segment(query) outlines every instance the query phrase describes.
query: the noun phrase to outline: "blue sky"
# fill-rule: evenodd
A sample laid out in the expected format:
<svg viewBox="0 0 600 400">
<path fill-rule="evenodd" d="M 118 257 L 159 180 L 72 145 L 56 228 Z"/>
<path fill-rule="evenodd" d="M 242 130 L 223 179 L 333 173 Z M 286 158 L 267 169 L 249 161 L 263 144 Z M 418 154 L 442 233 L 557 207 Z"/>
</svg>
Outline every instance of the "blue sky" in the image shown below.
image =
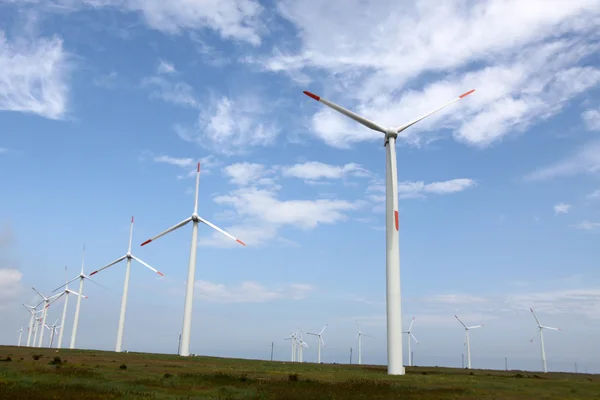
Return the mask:
<svg viewBox="0 0 600 400">
<path fill-rule="evenodd" d="M 231 243 L 205 226 L 200 227 L 191 351 L 198 354 L 267 358 L 274 340 L 276 359 L 289 359 L 289 342 L 282 340 L 297 328 L 313 333 L 326 324 L 324 362 L 345 362 L 356 343 L 356 322 L 376 339 L 363 341 L 363 362 L 385 363 L 384 149 L 382 136 L 336 114 L 301 93 L 308 89 L 382 124 L 399 125 L 475 87 L 476 93 L 403 132 L 398 144 L 401 267 L 405 329 L 414 315 L 414 333 L 422 344 L 413 346 L 416 364 L 458 366 L 463 352 L 463 331 L 453 313 L 470 325 L 485 324 L 471 335 L 473 367 L 503 368 L 505 356 L 513 368 L 540 369 L 539 343 L 528 343 L 537 330 L 528 307 L 534 307 L 543 323 L 564 329 L 545 335 L 549 370 L 600 370 L 594 339 L 600 332 L 600 274 L 598 270 L 600 215 L 600 36 L 597 30 L 600 1 L 580 0 L 549 7 L 545 1 L 461 1 L 434 7 L 430 1 L 400 5 L 393 1 L 279 1 L 260 3 L 255 0 L 190 1 L 126 0 L 0 0 L 0 259 L 0 343 L 12 344 L 29 318 L 20 303 L 36 301 L 31 286 L 47 293 L 62 283 L 66 264 L 74 277 L 81 265 L 81 246 L 86 245 L 85 271 L 90 272 L 126 253 L 130 216 L 135 215 L 133 254 L 166 274 L 161 279 L 138 264 L 133 265 L 123 348 L 138 351 L 175 352 L 181 327 L 191 232 L 188 226 L 140 249 L 139 243 L 191 215 L 196 161 L 201 161 L 199 214 L 245 241 L 247 248 Z M 120 264 L 95 276 L 109 291 L 86 282 L 78 338 L 79 348 L 114 349 L 124 269 Z M 316 360 L 315 340 L 309 336 L 305 360 Z M 66 334 L 69 339 L 74 306 L 71 302 Z M 52 309 L 49 320 L 60 315 L 61 306 Z"/>
</svg>

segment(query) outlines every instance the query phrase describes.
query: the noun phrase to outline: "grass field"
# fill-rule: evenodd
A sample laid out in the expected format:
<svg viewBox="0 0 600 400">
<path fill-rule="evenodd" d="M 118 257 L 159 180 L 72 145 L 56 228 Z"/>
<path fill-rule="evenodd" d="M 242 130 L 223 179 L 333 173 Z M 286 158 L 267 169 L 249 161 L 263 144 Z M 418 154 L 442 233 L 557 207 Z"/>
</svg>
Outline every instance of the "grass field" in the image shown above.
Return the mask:
<svg viewBox="0 0 600 400">
<path fill-rule="evenodd" d="M 555 399 L 600 399 L 600 375 L 553 373 L 546 374 L 517 371 L 468 370 L 445 368 L 423 367 L 407 368 L 407 376 L 389 377 L 384 366 L 337 365 L 262 361 L 205 357 L 182 358 L 177 356 L 140 353 L 119 353 L 97 351 L 40 349 L 0 346 L 0 399 L 20 400 L 69 399 L 85 400 L 108 399 L 262 399 L 266 400 L 359 399 L 369 400 L 386 399 L 420 400 L 449 399 L 512 399 L 532 400 Z"/>
</svg>

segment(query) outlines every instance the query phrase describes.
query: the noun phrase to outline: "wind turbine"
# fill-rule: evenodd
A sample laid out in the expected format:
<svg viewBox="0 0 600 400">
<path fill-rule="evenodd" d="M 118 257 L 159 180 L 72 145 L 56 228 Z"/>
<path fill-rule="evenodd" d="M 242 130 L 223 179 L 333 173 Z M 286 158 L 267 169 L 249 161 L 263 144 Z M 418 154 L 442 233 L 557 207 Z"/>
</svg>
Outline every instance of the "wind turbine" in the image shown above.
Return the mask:
<svg viewBox="0 0 600 400">
<path fill-rule="evenodd" d="M 467 347 L 467 368 L 471 370 L 471 360 L 470 345 L 469 334 L 469 330 L 472 329 L 483 327 L 483 325 L 477 325 L 468 327 L 455 315 L 454 315 L 457 320 L 462 324 L 465 329 L 465 343 Z"/>
<path fill-rule="evenodd" d="M 396 152 L 395 145 L 398 134 L 416 123 L 459 100 L 474 92 L 474 90 L 470 90 L 435 110 L 401 126 L 385 128 L 355 113 L 310 92 L 304 91 L 303 93 L 363 125 L 384 134 L 384 145 L 387 149 L 386 161 L 386 294 L 387 316 L 387 343 L 388 375 L 403 375 L 405 371 L 403 365 L 402 342 L 401 338 L 402 328 L 400 269 L 399 230 L 397 172 Z"/>
<path fill-rule="evenodd" d="M 47 310 L 50 304 L 51 300 L 60 295 L 55 295 L 48 297 L 46 297 L 33 287 L 32 288 L 39 296 L 43 298 L 43 302 L 45 305 L 43 309 L 42 319 L 41 324 L 42 322 L 42 328 L 40 334 L 38 345 L 38 347 L 42 347 L 44 333 L 44 329 L 43 328 L 46 323 L 47 314 Z"/>
<path fill-rule="evenodd" d="M 19 331 L 18 342 L 17 346 L 19 347 L 21 346 L 21 342 L 23 331 L 23 327 L 21 327 Z"/>
<path fill-rule="evenodd" d="M 358 343 L 358 363 L 359 365 L 362 364 L 362 336 L 373 338 L 372 336 L 362 333 L 359 328 L 358 324 L 358 320 L 356 321 L 358 334 L 357 333 Z"/>
<path fill-rule="evenodd" d="M 547 370 L 547 366 L 545 349 L 543 335 L 543 329 L 555 330 L 556 331 L 561 331 L 561 329 L 547 326 L 543 326 L 539 321 L 533 309 L 531 307 L 530 310 L 532 313 L 537 323 L 540 337 L 541 350 L 542 356 L 543 370 L 546 374 Z M 535 337 L 531 339 L 530 343 L 532 343 Z"/>
<path fill-rule="evenodd" d="M 321 343 L 325 348 L 325 344 L 322 338 L 322 335 L 328 325 L 326 324 L 319 333 L 306 333 L 309 335 L 313 335 L 318 337 L 318 360 L 317 360 L 320 365 L 321 362 Z"/>
<path fill-rule="evenodd" d="M 302 332 L 299 328 L 296 335 L 296 340 L 297 344 L 296 346 L 298 354 L 298 359 L 296 359 L 300 362 L 303 362 L 303 348 L 308 348 L 308 344 L 304 341 L 303 340 L 302 336 Z M 298 334 L 299 331 L 299 336 Z"/>
<path fill-rule="evenodd" d="M 194 290 L 196 266 L 197 238 L 198 232 L 198 223 L 201 222 L 205 224 L 233 240 L 245 246 L 247 245 L 241 241 L 212 223 L 202 218 L 197 214 L 198 208 L 198 198 L 200 171 L 200 164 L 198 161 L 197 169 L 194 210 L 191 216 L 146 241 L 141 244 L 141 247 L 193 221 L 191 246 L 186 287 L 183 324 L 180 351 L 180 356 L 189 356 L 191 331 L 192 311 Z"/>
<path fill-rule="evenodd" d="M 53 344 L 54 337 L 57 330 L 63 326 L 59 325 L 57 326 L 58 320 L 59 322 L 60 317 L 59 317 L 55 320 L 54 324 L 50 325 L 45 324 L 45 327 L 51 331 L 51 334 L 48 347 L 51 348 Z"/>
<path fill-rule="evenodd" d="M 140 259 L 131 254 L 132 237 L 134 218 L 132 215 L 130 227 L 129 243 L 127 253 L 123 256 L 94 272 L 90 273 L 91 276 L 120 262 L 127 259 L 124 286 L 121 305 L 115 352 L 122 352 L 122 344 L 126 309 L 128 294 L 128 290 L 130 275 L 131 261 L 135 260 L 152 271 L 163 277 L 164 275 Z"/>
<path fill-rule="evenodd" d="M 292 347 L 291 360 L 292 362 L 296 361 L 296 343 L 297 345 L 296 333 L 292 333 L 290 336 L 290 337 L 283 339 L 286 340 L 291 340 Z"/>
<path fill-rule="evenodd" d="M 81 300 L 83 294 L 83 290 L 84 280 L 86 279 L 102 287 L 105 287 L 98 283 L 93 280 L 88 276 L 84 274 L 84 265 L 85 247 L 84 245 L 82 255 L 82 262 L 80 274 L 71 280 L 55 289 L 54 288 L 53 293 L 63 287 L 67 287 L 69 283 L 79 279 L 79 293 L 77 297 L 77 301 L 72 330 L 71 338 L 69 348 L 74 350 L 76 341 L 78 325 L 80 312 Z"/>
<path fill-rule="evenodd" d="M 31 306 L 23 304 L 22 304 L 27 310 L 31 315 L 30 320 L 28 331 L 27 343 L 26 345 L 27 347 L 31 347 L 31 337 L 34 331 L 34 321 L 37 321 L 35 314 L 43 310 L 37 310 L 37 307 L 43 303 L 43 301 L 41 302 L 35 306 Z M 35 344 L 35 339 L 34 342 Z"/>
<path fill-rule="evenodd" d="M 411 337 L 418 344 L 420 343 L 412 333 L 412 329 L 414 322 L 415 318 L 413 317 L 407 331 L 402 333 L 408 334 L 407 335 L 408 347 L 408 358 L 409 362 L 408 365 L 412 367 L 412 362 L 411 341 Z"/>
<path fill-rule="evenodd" d="M 57 344 L 57 348 L 62 348 L 62 345 L 65 322 L 67 312 L 68 302 L 69 295 L 72 294 L 77 296 L 81 296 L 77 292 L 73 291 L 68 288 L 67 268 L 65 265 L 65 282 L 66 280 L 65 288 L 63 291 L 51 304 L 57 301 L 64 296 L 64 303 L 63 307 L 62 318 L 60 326 L 61 327 Z M 87 296 L 82 296 L 83 298 L 87 299 Z"/>
</svg>

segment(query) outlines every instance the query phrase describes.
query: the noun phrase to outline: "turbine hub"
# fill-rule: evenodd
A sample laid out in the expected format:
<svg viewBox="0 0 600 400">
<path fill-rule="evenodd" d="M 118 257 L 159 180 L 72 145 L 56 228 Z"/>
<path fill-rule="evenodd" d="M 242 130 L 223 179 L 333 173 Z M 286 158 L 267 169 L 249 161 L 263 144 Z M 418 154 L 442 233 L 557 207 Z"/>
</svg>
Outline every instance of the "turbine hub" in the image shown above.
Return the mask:
<svg viewBox="0 0 600 400">
<path fill-rule="evenodd" d="M 198 214 L 197 213 L 193 213 L 192 216 L 192 221 L 195 222 L 200 222 L 200 219 Z"/>
<path fill-rule="evenodd" d="M 390 138 L 392 138 L 396 139 L 398 135 L 398 133 L 396 129 L 391 127 L 386 129 L 384 141 L 384 147 L 387 146 L 388 143 Z"/>
</svg>

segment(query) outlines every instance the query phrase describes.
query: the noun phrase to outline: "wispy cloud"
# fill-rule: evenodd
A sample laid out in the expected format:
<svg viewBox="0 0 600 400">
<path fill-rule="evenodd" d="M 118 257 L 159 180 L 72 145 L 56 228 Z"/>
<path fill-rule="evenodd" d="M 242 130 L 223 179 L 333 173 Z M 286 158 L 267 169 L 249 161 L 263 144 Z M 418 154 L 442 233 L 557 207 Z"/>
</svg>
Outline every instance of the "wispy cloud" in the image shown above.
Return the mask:
<svg viewBox="0 0 600 400">
<path fill-rule="evenodd" d="M 427 194 L 440 195 L 451 194 L 461 192 L 469 188 L 476 186 L 476 182 L 474 180 L 466 178 L 457 178 L 452 180 L 427 183 L 423 181 L 403 181 L 398 183 L 398 193 L 400 198 L 421 198 L 426 197 Z M 381 184 L 373 184 L 367 188 L 367 192 L 380 193 L 369 196 L 373 201 L 380 202 L 384 201 L 385 185 Z"/>
<path fill-rule="evenodd" d="M 261 303 L 275 300 L 288 299 L 299 300 L 303 299 L 316 289 L 314 286 L 308 284 L 296 283 L 289 284 L 274 288 L 269 288 L 255 281 L 247 281 L 237 285 L 230 285 L 214 283 L 206 281 L 195 281 L 195 296 L 210 301 L 222 303 Z"/>
<path fill-rule="evenodd" d="M 160 60 L 157 68 L 157 72 L 160 74 L 172 74 L 176 72 L 177 72 L 173 63 L 169 63 L 169 62 L 162 60 Z"/>
<path fill-rule="evenodd" d="M 9 42 L 2 31 L 0 31 L 0 110 L 13 111 L 35 114 L 50 119 L 62 119 L 66 115 L 69 94 L 68 81 L 69 73 L 72 68 L 68 55 L 64 50 L 62 41 L 59 37 L 29 39 L 17 38 Z"/>
<path fill-rule="evenodd" d="M 556 163 L 539 169 L 529 174 L 525 178 L 526 180 L 537 181 L 549 180 L 554 178 L 571 176 L 581 174 L 594 174 L 600 172 L 600 140 L 593 140 L 582 146 L 570 156 Z"/>
<path fill-rule="evenodd" d="M 284 167 L 281 174 L 286 177 L 293 177 L 301 179 L 308 183 L 316 183 L 323 180 L 341 179 L 349 176 L 364 177 L 369 177 L 372 173 L 355 163 L 350 163 L 340 166 L 332 165 L 316 161 L 307 161 L 307 162 Z"/>
<path fill-rule="evenodd" d="M 560 204 L 556 204 L 553 208 L 556 215 L 561 214 L 565 214 L 569 212 L 571 208 L 571 205 L 563 203 L 558 203 Z"/>
<path fill-rule="evenodd" d="M 195 96 L 193 88 L 186 83 L 181 81 L 175 82 L 171 81 L 159 76 L 153 76 L 142 79 L 141 86 L 153 89 L 151 93 L 152 97 L 161 99 L 166 102 L 172 103 L 178 105 L 194 108 L 199 108 L 199 104 Z"/>
<path fill-rule="evenodd" d="M 599 189 L 589 193 L 586 197 L 587 199 L 592 200 L 600 199 L 600 189 Z"/>
<path fill-rule="evenodd" d="M 594 222 L 586 220 L 573 225 L 577 229 L 589 231 L 595 230 L 600 228 L 600 222 Z"/>
<path fill-rule="evenodd" d="M 587 129 L 592 130 L 600 130 L 600 108 L 598 109 L 589 109 L 582 113 L 582 117 L 586 125 Z"/>
</svg>

